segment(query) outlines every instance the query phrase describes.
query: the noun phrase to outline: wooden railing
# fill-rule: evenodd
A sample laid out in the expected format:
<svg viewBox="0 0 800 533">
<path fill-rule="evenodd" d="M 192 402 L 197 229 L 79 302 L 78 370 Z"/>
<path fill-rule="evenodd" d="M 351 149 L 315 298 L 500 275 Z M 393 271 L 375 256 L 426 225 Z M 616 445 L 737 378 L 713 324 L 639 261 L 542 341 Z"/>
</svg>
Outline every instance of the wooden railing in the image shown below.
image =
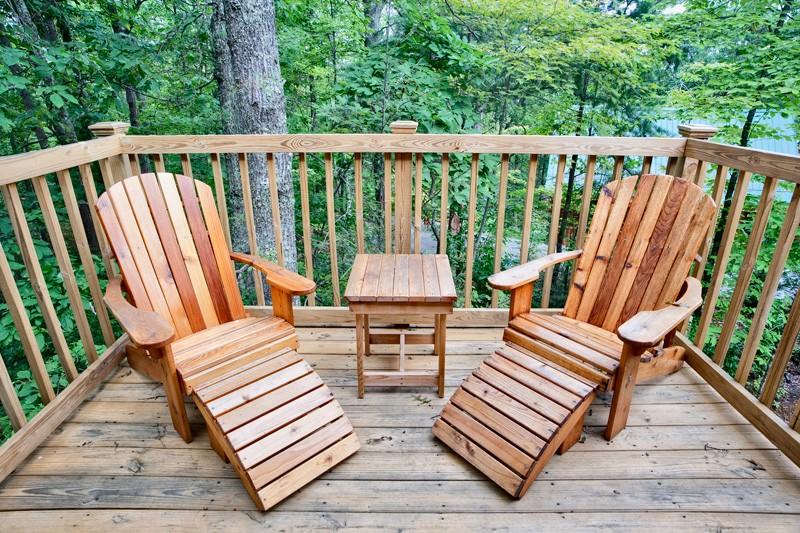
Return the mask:
<svg viewBox="0 0 800 533">
<path fill-rule="evenodd" d="M 463 308 L 473 307 L 476 258 L 492 252 L 492 271 L 532 257 L 531 244 L 539 245 L 542 253 L 551 253 L 561 246 L 582 246 L 594 196 L 604 181 L 620 179 L 624 173 L 664 172 L 683 176 L 705 187 L 707 173 L 715 175 L 709 189 L 718 205 L 723 204 L 725 188 L 732 179 L 735 187 L 729 206 L 718 209 L 722 231 L 717 247 L 713 245 L 714 229 L 710 231 L 694 272 L 702 279 L 709 258 L 714 257 L 703 308 L 698 315 L 692 342 L 680 333 L 675 340 L 689 347 L 689 363 L 744 415 L 800 465 L 800 440 L 797 433 L 770 410 L 800 329 L 800 298 L 796 298 L 758 401 L 740 385 L 746 384 L 800 219 L 800 158 L 709 142 L 715 130 L 696 126 L 682 127 L 680 138 L 627 138 L 417 134 L 414 122 L 394 122 L 391 134 L 145 136 L 127 135 L 127 123 L 103 123 L 91 127 L 99 139 L 0 159 L 0 185 L 28 279 L 19 279 L 0 246 L 0 289 L 11 314 L 24 355 L 46 408 L 28 423 L 9 375 L 0 359 L 0 400 L 17 433 L 0 450 L 0 479 L 68 415 L 91 388 L 106 376 L 124 354 L 125 336 L 118 337 L 102 302 L 102 281 L 115 267 L 93 209 L 80 209 L 94 204 L 99 191 L 148 165 L 155 170 L 176 170 L 190 176 L 203 165 L 203 178 L 213 183 L 227 238 L 231 243 L 231 222 L 239 213 L 229 213 L 226 197 L 226 156 L 238 164 L 248 245 L 256 250 L 255 214 L 249 176 L 253 157 L 264 157 L 269 177 L 275 176 L 278 154 L 293 154 L 302 230 L 296 243 L 304 273 L 311 278 L 320 273 L 320 257 L 329 265 L 330 285 L 323 288 L 334 308 L 317 306 L 313 295 L 303 303 L 308 323 L 347 321 L 348 313 L 339 307 L 350 257 L 340 258 L 337 229 L 352 232 L 355 242 L 351 252 L 421 252 L 424 226 L 439 227 L 438 253 L 448 252 L 449 211 L 456 195 L 465 192 L 467 218 L 460 295 Z M 781 181 L 793 184 L 792 197 L 734 380 L 721 371 L 749 284 L 776 190 Z M 20 195 L 20 187 L 32 187 L 89 365 L 81 374 L 76 367 L 40 265 L 28 219 Z M 745 256 L 712 360 L 700 351 L 715 319 L 714 315 L 752 175 L 766 176 Z M 31 283 L 49 335 L 48 350 L 57 355 L 70 384 L 57 397 L 17 285 Z M 488 182 L 496 193 L 497 219 L 492 250 L 484 250 L 476 239 L 479 187 Z M 354 228 L 342 228 L 336 213 L 337 162 L 347 165 L 347 186 L 353 191 Z M 565 176 L 582 177 L 574 234 L 565 236 L 562 210 Z M 510 202 L 522 202 L 519 251 L 514 259 L 504 254 L 508 222 L 505 215 Z M 277 262 L 285 263 L 276 180 L 269 179 L 269 199 Z M 535 242 L 532 230 L 536 194 L 550 195 L 548 224 L 542 242 Z M 321 247 L 313 243 L 311 216 L 313 204 L 326 206 L 325 241 Z M 364 201 L 366 161 L 372 161 L 373 182 L 383 184 L 383 205 Z M 321 155 L 324 191 L 309 187 L 310 158 Z M 546 272 L 539 291 L 541 307 L 549 307 L 553 293 L 553 270 Z M 265 304 L 259 275 L 254 276 L 256 306 Z M 498 309 L 480 324 L 502 325 L 503 311 Z M 382 232 L 366 230 L 367 215 L 382 223 Z M 465 323 L 478 324 L 476 311 L 461 311 Z M 487 306 L 499 308 L 502 298 L 494 291 Z M 550 156 L 555 158 L 555 173 L 546 172 Z M 57 208 L 50 189 L 57 185 L 59 191 Z M 424 172 L 428 171 L 430 188 L 423 190 Z M 509 187 L 510 175 L 519 176 L 518 185 Z M 82 296 L 91 301 L 91 321 Z M 796 413 L 791 423 L 795 430 L 800 426 Z M 487 161 L 497 162 L 497 169 L 485 167 Z M 74 264 L 80 264 L 80 279 L 76 276 Z M 96 344 L 107 348 L 98 356 Z M 80 293 L 85 279 L 86 295 Z M 550 175 L 542 186 L 541 176 Z"/>
</svg>

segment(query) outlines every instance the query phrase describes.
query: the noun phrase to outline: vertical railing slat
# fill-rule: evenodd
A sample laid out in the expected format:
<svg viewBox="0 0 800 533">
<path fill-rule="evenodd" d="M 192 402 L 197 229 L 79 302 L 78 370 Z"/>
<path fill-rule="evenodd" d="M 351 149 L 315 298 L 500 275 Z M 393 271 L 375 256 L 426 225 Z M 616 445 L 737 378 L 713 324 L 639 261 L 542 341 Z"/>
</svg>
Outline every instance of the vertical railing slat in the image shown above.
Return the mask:
<svg viewBox="0 0 800 533">
<path fill-rule="evenodd" d="M 337 253 L 335 225 L 335 213 L 334 192 L 333 167 L 332 154 L 328 152 L 324 156 L 326 184 L 327 214 L 329 238 L 331 280 L 334 306 L 340 306 L 340 292 Z"/>
<path fill-rule="evenodd" d="M 615 156 L 614 161 L 614 166 L 612 176 L 612 181 L 617 181 L 621 179 L 623 174 L 624 166 L 624 156 Z"/>
<path fill-rule="evenodd" d="M 238 157 L 240 172 L 243 205 L 245 213 L 245 221 L 250 251 L 251 255 L 259 255 L 256 237 L 254 213 L 249 176 L 249 167 L 248 158 L 246 153 L 239 153 Z M 260 273 L 257 269 L 253 269 L 254 284 L 257 304 L 261 306 L 265 305 L 264 290 L 262 278 Z"/>
<path fill-rule="evenodd" d="M 91 250 L 89 246 L 72 181 L 69 170 L 62 170 L 57 172 L 57 176 L 64 201 L 73 236 L 79 255 L 79 259 L 87 281 L 105 345 L 110 346 L 116 340 L 103 299 L 103 295 L 95 267 Z"/>
<path fill-rule="evenodd" d="M 576 237 L 576 248 L 582 248 L 585 241 L 588 221 L 589 213 L 592 201 L 593 189 L 593 185 L 596 168 L 596 155 L 590 155 L 587 160 L 586 173 L 584 181 L 580 212 L 577 232 Z"/>
<path fill-rule="evenodd" d="M 2 246 L 0 246 L 0 290 L 11 315 L 32 375 L 37 385 L 42 401 L 46 404 L 55 398 L 55 394 L 26 310 L 23 303 L 5 252 Z"/>
<path fill-rule="evenodd" d="M 69 381 L 73 381 L 78 374 L 58 316 L 52 301 L 37 254 L 16 183 L 12 183 L 2 188 L 5 203 L 16 239 L 28 274 L 29 280 L 36 296 L 48 333 L 67 377 Z"/>
<path fill-rule="evenodd" d="M 778 390 L 784 379 L 787 366 L 795 346 L 797 338 L 800 333 L 800 294 L 796 294 L 779 343 L 765 379 L 763 387 L 759 398 L 762 403 L 768 406 L 771 406 L 776 396 Z"/>
<path fill-rule="evenodd" d="M 131 175 L 140 175 L 141 173 L 138 158 L 136 154 L 129 154 L 129 158 L 128 156 L 131 171 Z"/>
<path fill-rule="evenodd" d="M 566 155 L 559 155 L 555 180 L 555 187 L 551 215 L 550 232 L 548 244 L 548 254 L 554 253 L 557 248 L 558 229 L 560 220 L 564 171 L 566 166 Z M 541 307 L 545 308 L 549 307 L 550 296 L 554 267 L 549 267 L 546 271 L 543 285 Z"/>
<path fill-rule="evenodd" d="M 61 272 L 62 278 L 74 315 L 79 334 L 88 360 L 92 362 L 98 359 L 93 337 L 84 308 L 83 303 L 69 255 L 68 251 L 46 179 L 43 175 L 32 179 L 33 186 L 41 208 L 45 225 L 50 236 L 52 247 Z"/>
<path fill-rule="evenodd" d="M 711 280 L 706 292 L 701 315 L 695 335 L 694 340 L 695 345 L 702 349 L 714 314 L 719 293 L 724 277 L 733 243 L 746 197 L 751 175 L 749 172 L 739 171 L 737 175 L 737 180 L 734 193 L 715 262 Z"/>
<path fill-rule="evenodd" d="M 354 156 L 355 204 L 356 218 L 356 230 L 357 252 L 361 254 L 365 253 L 364 230 L 363 203 L 363 159 L 361 153 L 355 153 Z"/>
<path fill-rule="evenodd" d="M 649 174 L 651 171 L 652 162 L 653 158 L 652 156 L 645 156 L 643 159 L 643 163 L 641 173 L 641 175 Z"/>
<path fill-rule="evenodd" d="M 1 354 L 0 356 L 0 401 L 9 420 L 14 430 L 19 430 L 27 421 L 23 408 L 16 394 L 15 388 Z"/>
<path fill-rule="evenodd" d="M 107 276 L 111 276 L 115 273 L 114 264 L 111 259 L 112 255 L 110 248 L 96 211 L 93 207 L 97 204 L 98 197 L 93 173 L 89 164 L 85 164 L 78 167 L 86 198 L 89 203 L 89 210 L 94 230 L 105 266 Z"/>
<path fill-rule="evenodd" d="M 449 231 L 449 202 L 448 198 L 449 194 L 449 153 L 443 153 L 441 166 L 440 217 L 439 254 L 447 254 L 447 235 Z"/>
<path fill-rule="evenodd" d="M 730 300 L 721 331 L 718 337 L 713 359 L 718 365 L 723 365 L 732 338 L 739 319 L 742 306 L 750 284 L 752 274 L 755 267 L 764 234 L 772 207 L 778 180 L 767 177 L 761 194 L 745 252 L 740 267 L 734 291 Z"/>
<path fill-rule="evenodd" d="M 230 227 L 228 213 L 226 196 L 219 153 L 210 153 L 210 161 L 214 183 L 217 207 L 225 237 L 228 247 L 232 249 L 232 243 L 230 233 Z M 163 169 L 163 160 L 161 163 Z M 163 170 L 158 171 L 163 173 Z"/>
<path fill-rule="evenodd" d="M 392 176 L 391 153 L 383 153 L 384 163 L 384 223 L 385 253 L 391 255 L 392 247 Z"/>
<path fill-rule="evenodd" d="M 506 201 L 509 164 L 509 154 L 502 154 L 501 159 L 500 178 L 498 196 L 498 208 L 496 222 L 494 268 L 493 272 L 496 273 L 500 271 L 503 252 L 503 245 Z M 496 308 L 498 304 L 498 290 L 492 290 L 491 307 Z"/>
<path fill-rule="evenodd" d="M 155 170 L 160 173 L 166 172 L 164 160 L 162 154 L 152 154 Z"/>
<path fill-rule="evenodd" d="M 314 280 L 312 234 L 310 219 L 310 214 L 308 176 L 308 169 L 307 165 L 306 154 L 302 152 L 298 156 L 298 164 L 300 184 L 301 204 L 301 213 L 303 229 L 303 240 L 305 264 L 306 269 L 305 276 L 310 279 Z M 314 306 L 316 292 L 307 295 L 307 305 Z"/>
<path fill-rule="evenodd" d="M 421 254 L 422 212 L 422 204 L 423 190 L 422 186 L 423 170 L 423 154 L 417 152 L 415 162 L 415 181 L 414 204 L 414 253 Z"/>
<path fill-rule="evenodd" d="M 523 218 L 523 225 L 521 234 L 520 257 L 520 264 L 527 262 L 529 251 L 531 226 L 532 220 L 538 162 L 538 154 L 531 154 L 529 158 L 526 192 L 525 198 Z"/>
<path fill-rule="evenodd" d="M 193 177 L 192 168 L 191 162 L 189 154 L 180 154 L 181 166 L 183 174 L 189 177 Z"/>
<path fill-rule="evenodd" d="M 282 241 L 281 221 L 280 214 L 278 185 L 277 184 L 277 172 L 274 154 L 267 152 L 266 158 L 268 173 L 271 216 L 275 247 L 278 263 L 281 267 L 285 267 L 284 253 Z"/>
<path fill-rule="evenodd" d="M 776 249 L 771 259 L 757 306 L 752 319 L 748 334 L 739 362 L 735 378 L 741 385 L 746 383 L 757 351 L 759 347 L 770 310 L 775 298 L 780 280 L 783 274 L 785 265 L 792 247 L 797 230 L 800 225 L 800 184 L 795 184 L 792 196 L 778 239 Z"/>
<path fill-rule="evenodd" d="M 702 280 L 703 275 L 708 259 L 721 208 L 722 194 L 723 196 L 729 168 L 723 165 L 719 165 L 717 171 L 712 191 L 712 197 L 717 207 L 711 224 L 710 224 L 706 238 L 703 243 L 699 254 L 701 259 L 697 264 L 694 277 L 698 279 Z"/>
<path fill-rule="evenodd" d="M 479 154 L 473 152 L 471 162 L 469 202 L 468 207 L 468 219 L 467 240 L 465 274 L 464 291 L 464 307 L 468 308 L 472 307 L 472 291 L 475 238 L 475 222 L 477 198 L 477 190 Z"/>
</svg>

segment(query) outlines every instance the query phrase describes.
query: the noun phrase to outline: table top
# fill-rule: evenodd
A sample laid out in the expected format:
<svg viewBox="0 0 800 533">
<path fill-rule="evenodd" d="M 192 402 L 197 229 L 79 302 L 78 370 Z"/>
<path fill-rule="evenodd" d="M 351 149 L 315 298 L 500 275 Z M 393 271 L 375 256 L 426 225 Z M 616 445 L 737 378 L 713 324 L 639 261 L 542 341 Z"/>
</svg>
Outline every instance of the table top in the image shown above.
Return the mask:
<svg viewBox="0 0 800 533">
<path fill-rule="evenodd" d="M 344 296 L 350 303 L 375 302 L 453 302 L 457 299 L 456 292 L 448 257 L 441 254 L 399 254 L 395 255 L 379 254 L 358 254 L 355 259 Z"/>
</svg>

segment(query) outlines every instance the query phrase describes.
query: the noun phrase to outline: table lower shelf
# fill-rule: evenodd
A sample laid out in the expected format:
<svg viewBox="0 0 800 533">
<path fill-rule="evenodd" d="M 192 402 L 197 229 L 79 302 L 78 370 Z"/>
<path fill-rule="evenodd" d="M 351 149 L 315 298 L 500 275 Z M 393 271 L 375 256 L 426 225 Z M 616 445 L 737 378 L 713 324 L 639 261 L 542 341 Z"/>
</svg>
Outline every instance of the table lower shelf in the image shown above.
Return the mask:
<svg viewBox="0 0 800 533">
<path fill-rule="evenodd" d="M 364 384 L 367 386 L 400 386 L 419 387 L 438 386 L 439 375 L 438 371 L 432 370 L 406 371 L 390 371 L 364 371 Z"/>
</svg>

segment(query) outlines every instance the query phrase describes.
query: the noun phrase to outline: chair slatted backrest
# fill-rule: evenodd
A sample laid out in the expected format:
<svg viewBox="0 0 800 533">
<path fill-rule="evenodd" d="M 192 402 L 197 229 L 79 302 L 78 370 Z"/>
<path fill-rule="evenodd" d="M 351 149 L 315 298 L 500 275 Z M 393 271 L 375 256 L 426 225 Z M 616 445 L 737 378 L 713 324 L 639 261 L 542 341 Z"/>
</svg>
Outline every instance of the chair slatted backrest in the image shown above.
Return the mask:
<svg viewBox="0 0 800 533">
<path fill-rule="evenodd" d="M 138 308 L 159 313 L 172 324 L 178 337 L 246 316 L 211 188 L 205 184 L 186 176 L 167 173 L 145 173 L 116 183 L 100 196 L 95 206 L 133 304 Z"/>
<path fill-rule="evenodd" d="M 564 310 L 565 315 L 612 331 L 639 311 L 652 310 L 675 301 L 711 224 L 716 207 L 712 198 L 696 185 L 684 179 L 670 176 L 649 174 L 641 177 L 634 176 L 605 185 L 602 189 L 585 243 L 583 254 L 578 261 Z"/>
</svg>

